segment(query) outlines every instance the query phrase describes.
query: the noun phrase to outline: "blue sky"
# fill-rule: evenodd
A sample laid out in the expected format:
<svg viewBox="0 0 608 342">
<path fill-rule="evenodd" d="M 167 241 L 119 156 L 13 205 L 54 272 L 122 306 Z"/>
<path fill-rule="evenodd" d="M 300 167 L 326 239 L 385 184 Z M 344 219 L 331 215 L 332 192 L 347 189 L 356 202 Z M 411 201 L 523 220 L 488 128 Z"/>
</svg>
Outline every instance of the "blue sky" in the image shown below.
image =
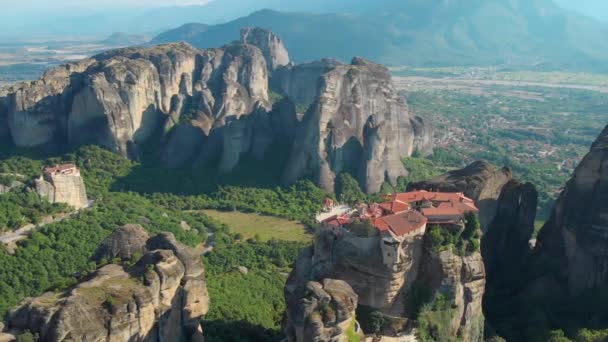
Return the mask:
<svg viewBox="0 0 608 342">
<path fill-rule="evenodd" d="M 102 10 L 129 7 L 143 7 L 148 8 L 157 7 L 174 6 L 197 5 L 204 4 L 208 0 L 55 0 L 51 1 L 47 0 L 22 0 L 20 1 L 12 1 L 6 4 L 3 4 L 3 8 L 7 10 L 33 10 L 65 8 L 92 9 Z"/>
<path fill-rule="evenodd" d="M 3 5 L 3 11 L 15 13 L 49 11 L 64 11 L 69 8 L 71 12 L 94 12 L 119 9 L 124 8 L 149 8 L 171 6 L 202 5 L 210 0 L 30 0 L 6 1 Z M 577 10 L 588 15 L 601 18 L 608 18 L 608 0 L 553 0 L 566 8 Z M 285 0 L 287 3 L 293 1 L 307 1 L 305 0 Z M 219 2 L 223 0 L 211 0 Z"/>
</svg>

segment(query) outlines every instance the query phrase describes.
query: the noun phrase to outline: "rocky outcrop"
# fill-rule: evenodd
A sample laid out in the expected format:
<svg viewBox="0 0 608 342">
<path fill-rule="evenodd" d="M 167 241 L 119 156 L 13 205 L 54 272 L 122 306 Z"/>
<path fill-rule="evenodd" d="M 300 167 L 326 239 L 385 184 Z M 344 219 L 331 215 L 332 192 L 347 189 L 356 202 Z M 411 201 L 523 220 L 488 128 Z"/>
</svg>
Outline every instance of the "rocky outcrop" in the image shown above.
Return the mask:
<svg viewBox="0 0 608 342">
<path fill-rule="evenodd" d="M 84 208 L 88 206 L 88 201 L 84 181 L 77 168 L 73 172 L 69 173 L 53 172 L 46 172 L 39 178 L 35 180 L 35 187 L 36 191 L 40 196 L 45 198 L 51 203 L 63 203 L 78 209 Z"/>
<path fill-rule="evenodd" d="M 76 340 L 81 341 L 164 341 L 185 339 L 195 341 L 203 341 L 200 319 L 207 312 L 209 297 L 207 293 L 203 267 L 199 256 L 191 249 L 176 241 L 172 234 L 161 234 L 142 243 L 147 234 L 142 227 L 130 225 L 116 230 L 102 245 L 97 255 L 107 260 L 113 256 L 117 258 L 134 256 L 136 252 L 142 256 L 133 267 L 117 264 L 104 265 L 77 285 L 63 293 L 48 293 L 36 298 L 27 299 L 24 304 L 9 314 L 5 329 L 16 335 L 20 332 L 28 330 L 39 335 L 41 340 L 56 341 Z"/>
<path fill-rule="evenodd" d="M 343 65 L 340 61 L 332 59 L 322 59 L 322 60 L 296 65 L 289 65 L 275 70 L 271 82 L 273 88 L 277 89 L 283 94 L 289 97 L 292 101 L 301 106 L 306 107 L 310 106 L 315 100 L 317 96 L 319 79 L 325 74 L 338 66 Z"/>
<path fill-rule="evenodd" d="M 260 161 L 276 146 L 280 146 L 282 160 L 289 160 L 282 170 L 285 184 L 310 176 L 326 189 L 333 192 L 334 177 L 341 172 L 354 172 L 367 192 L 376 192 L 384 181 L 394 182 L 400 176 L 407 175 L 400 159 L 417 151 L 427 155 L 432 149 L 432 127 L 420 118 L 414 117 L 392 88 L 390 74 L 385 67 L 357 58 L 348 66 L 328 59 L 299 66 L 290 65 L 288 53 L 280 39 L 270 31 L 258 28 L 242 29 L 241 40 L 219 48 L 200 50 L 184 43 L 175 43 L 146 48 L 141 47 L 112 50 L 83 61 L 69 64 L 49 71 L 38 81 L 21 84 L 0 93 L 0 139 L 10 137 L 16 146 L 98 144 L 129 158 L 138 159 L 141 154 L 141 146 L 152 138 L 159 139 L 157 155 L 170 167 L 206 167 L 226 174 L 236 168 L 245 154 Z M 271 105 L 270 75 L 274 89 L 287 98 Z M 302 121 L 304 107 L 314 103 Z"/>
<path fill-rule="evenodd" d="M 270 70 L 273 71 L 279 67 L 288 65 L 290 61 L 288 52 L 280 38 L 271 31 L 257 27 L 252 28 L 245 28 L 241 29 L 241 42 L 259 47 L 263 53 L 267 64 Z"/>
<path fill-rule="evenodd" d="M 432 179 L 408 184 L 408 191 L 417 190 L 454 192 L 462 192 L 468 197 L 474 200 L 480 211 L 479 215 L 482 228 L 485 232 L 496 215 L 499 202 L 499 198 L 506 184 L 513 179 L 511 170 L 505 167 L 499 168 L 485 161 L 477 161 L 462 169 L 452 171 Z"/>
<path fill-rule="evenodd" d="M 325 279 L 320 282 L 308 282 L 286 292 L 286 299 L 288 303 L 288 309 L 285 316 L 285 331 L 288 341 L 293 342 L 323 341 L 340 342 L 350 341 L 347 333 L 350 329 L 352 334 L 360 334 L 354 311 L 357 307 L 357 296 L 348 283 L 340 280 Z"/>
<path fill-rule="evenodd" d="M 417 277 L 422 258 L 423 246 L 423 240 L 421 236 L 409 238 L 404 244 L 406 246 L 405 255 L 399 264 L 392 268 L 387 267 L 383 263 L 378 237 L 358 237 L 348 233 L 338 235 L 328 230 L 321 230 L 315 236 L 314 248 L 304 253 L 299 257 L 291 277 L 288 281 L 288 285 L 299 284 L 311 279 L 332 278 L 344 280 L 353 288 L 359 297 L 359 303 L 395 315 L 404 315 L 404 307 L 401 296 L 408 291 Z"/>
<path fill-rule="evenodd" d="M 18 84 L 8 89 L 0 101 L 7 104 L 6 118 L 12 140 L 18 146 L 33 146 L 56 142 L 60 138 L 65 135 L 67 116 L 73 97 L 74 92 L 78 90 L 82 81 L 81 74 L 96 61 L 92 59 L 87 59 L 78 62 L 70 63 L 48 70 L 40 80 Z"/>
<path fill-rule="evenodd" d="M 488 290 L 489 295 L 510 287 L 515 283 L 519 282 L 522 278 L 518 276 L 530 253 L 529 243 L 534 231 L 534 227 L 538 198 L 538 194 L 534 186 L 530 183 L 523 183 L 516 180 L 511 180 L 503 188 L 497 201 L 496 214 L 483 237 L 481 247 L 487 274 Z"/>
<path fill-rule="evenodd" d="M 149 238 L 148 233 L 139 225 L 129 224 L 123 226 L 115 231 L 101 243 L 94 255 L 93 254 L 92 260 L 99 263 L 103 261 L 108 262 L 118 258 L 121 260 L 129 260 L 135 257 L 141 257 L 146 251 L 146 245 Z"/>
<path fill-rule="evenodd" d="M 481 245 L 482 252 L 467 252 L 461 255 L 452 248 L 439 252 L 430 247 L 428 236 L 410 236 L 404 244 L 404 257 L 392 267 L 384 266 L 377 237 L 358 237 L 347 231 L 320 230 L 316 235 L 314 247 L 303 252 L 298 259 L 287 283 L 286 292 L 292 291 L 297 285 L 326 278 L 339 279 L 348 283 L 359 297 L 359 304 L 370 307 L 392 317 L 417 318 L 408 303 L 424 289 L 434 297 L 442 295 L 453 303 L 449 309 L 449 333 L 466 341 L 483 341 L 484 319 L 482 305 L 488 298 L 492 301 L 522 279 L 521 270 L 525 268 L 530 251 L 528 242 L 533 231 L 537 202 L 537 193 L 533 185 L 514 180 L 509 168 L 499 168 L 481 160 L 461 170 L 456 170 L 427 181 L 410 184 L 410 191 L 414 189 L 453 192 L 463 192 L 466 196 L 474 199 L 479 207 L 485 230 Z"/>
<path fill-rule="evenodd" d="M 8 100 L 7 96 L 9 92 L 9 89 L 0 88 L 0 142 L 5 143 L 9 142 L 11 138 L 10 135 L 10 129 L 8 123 Z"/>
<path fill-rule="evenodd" d="M 350 65 L 337 66 L 321 77 L 316 100 L 306 114 L 296 136 L 294 148 L 283 179 L 288 182 L 307 176 L 314 178 L 321 187 L 329 191 L 334 191 L 335 176 L 343 172 L 350 172 L 356 175 L 363 189 L 368 193 L 378 192 L 384 180 L 395 183 L 398 177 L 408 175 L 400 159 L 411 155 L 417 150 L 424 154 L 429 154 L 431 146 L 420 145 L 422 141 L 427 141 L 431 138 L 417 137 L 413 122 L 415 118 L 401 101 L 392 87 L 389 71 L 384 67 L 355 57 Z M 429 125 L 426 129 L 416 131 L 430 134 L 432 130 Z"/>
<path fill-rule="evenodd" d="M 566 286 L 569 294 L 578 294 L 587 290 L 602 288 L 608 285 L 608 205 L 608 137 L 608 125 L 593 144 L 589 152 L 577 167 L 560 196 L 549 219 L 539 233 L 535 255 L 536 261 L 541 261 L 546 265 L 554 265 L 554 267 L 545 267 L 546 271 L 554 272 L 553 276 L 562 284 Z"/>
<path fill-rule="evenodd" d="M 96 143 L 129 157 L 136 158 L 138 154 L 138 146 L 145 141 L 167 120 L 189 121 L 180 117 L 184 114 L 197 121 L 197 126 L 208 136 L 214 128 L 224 126 L 229 118 L 249 114 L 259 107 L 258 102 L 268 108 L 268 83 L 267 68 L 261 51 L 254 46 L 236 43 L 220 49 L 198 50 L 188 45 L 176 43 L 149 48 L 130 48 L 110 51 L 74 65 L 70 64 L 48 73 L 39 81 L 23 84 L 8 93 L 8 120 L 14 143 L 19 146 L 33 146 L 55 141 L 62 141 L 71 144 Z"/>
<path fill-rule="evenodd" d="M 486 279 L 484 264 L 480 253 L 473 253 L 466 256 L 459 256 L 450 251 L 436 252 L 429 248 L 425 250 L 418 280 L 418 285 L 430 290 L 434 296 L 441 294 L 453 301 L 450 324 L 450 335 L 457 336 L 463 341 L 484 341 L 484 317 L 482 309 L 482 301 L 485 289 Z"/>
<path fill-rule="evenodd" d="M 450 334 L 459 336 L 466 341 L 483 341 L 484 317 L 482 311 L 482 299 L 485 287 L 485 272 L 481 254 L 477 252 L 460 256 L 449 250 L 442 252 L 435 252 L 427 243 L 424 235 L 406 237 L 401 261 L 389 267 L 383 263 L 379 237 L 358 237 L 345 230 L 320 229 L 316 235 L 314 246 L 303 252 L 298 258 L 286 285 L 286 296 L 289 306 L 288 310 L 295 310 L 291 300 L 303 284 L 328 278 L 343 280 L 350 285 L 359 298 L 358 303 L 394 318 L 404 318 L 415 319 L 415 312 L 408 304 L 420 289 L 428 290 L 433 297 L 441 294 L 453 301 L 450 317 Z M 403 334 L 406 330 L 395 333 Z"/>
</svg>

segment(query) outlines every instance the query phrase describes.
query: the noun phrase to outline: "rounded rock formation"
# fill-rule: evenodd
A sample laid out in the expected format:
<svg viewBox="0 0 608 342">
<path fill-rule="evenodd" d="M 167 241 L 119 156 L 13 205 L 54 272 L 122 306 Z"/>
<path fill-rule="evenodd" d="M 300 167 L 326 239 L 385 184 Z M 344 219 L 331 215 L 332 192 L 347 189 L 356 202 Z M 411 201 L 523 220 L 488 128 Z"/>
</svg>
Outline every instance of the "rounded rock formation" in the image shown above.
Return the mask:
<svg viewBox="0 0 608 342">
<path fill-rule="evenodd" d="M 92 259 L 95 261 L 100 261 L 103 259 L 110 261 L 116 258 L 123 260 L 128 260 L 135 256 L 141 257 L 147 250 L 146 245 L 149 235 L 141 225 L 131 224 L 127 224 L 117 229 L 102 242 Z"/>
</svg>

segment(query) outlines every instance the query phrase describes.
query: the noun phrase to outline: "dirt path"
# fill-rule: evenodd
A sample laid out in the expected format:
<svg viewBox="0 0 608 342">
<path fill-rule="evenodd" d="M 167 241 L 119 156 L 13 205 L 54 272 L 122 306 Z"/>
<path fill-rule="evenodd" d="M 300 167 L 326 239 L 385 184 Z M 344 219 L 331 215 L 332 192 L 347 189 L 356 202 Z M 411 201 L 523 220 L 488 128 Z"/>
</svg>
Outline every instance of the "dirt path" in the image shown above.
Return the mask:
<svg viewBox="0 0 608 342">
<path fill-rule="evenodd" d="M 94 205 L 94 201 L 89 201 L 88 206 L 82 209 L 73 212 L 60 214 L 53 216 L 42 217 L 40 224 L 29 224 L 22 227 L 16 230 L 8 232 L 2 233 L 0 236 L 0 243 L 6 246 L 10 253 L 12 253 L 16 247 L 17 242 L 28 238 L 30 232 L 41 228 L 47 225 L 63 221 L 72 217 L 76 214 L 83 210 L 90 208 Z"/>
</svg>

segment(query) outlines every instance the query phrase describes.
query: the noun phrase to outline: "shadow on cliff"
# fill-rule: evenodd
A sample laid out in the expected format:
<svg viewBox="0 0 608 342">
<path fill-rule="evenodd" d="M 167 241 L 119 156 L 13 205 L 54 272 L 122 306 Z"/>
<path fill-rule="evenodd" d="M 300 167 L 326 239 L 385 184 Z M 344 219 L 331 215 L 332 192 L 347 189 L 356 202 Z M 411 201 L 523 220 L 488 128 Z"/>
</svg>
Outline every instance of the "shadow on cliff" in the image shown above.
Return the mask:
<svg viewBox="0 0 608 342">
<path fill-rule="evenodd" d="M 207 164 L 214 167 L 194 167 L 189 164 L 179 168 L 170 168 L 158 159 L 157 150 L 147 147 L 143 151 L 140 164 L 134 167 L 127 176 L 117 179 L 111 187 L 111 191 L 132 191 L 142 193 L 167 193 L 183 195 L 191 195 L 209 193 L 217 190 L 219 186 L 233 186 L 267 188 L 275 188 L 281 185 L 281 177 L 289 156 L 290 146 L 281 146 L 275 143 L 265 154 L 261 161 L 250 154 L 242 155 L 236 168 L 227 174 L 220 174 L 217 168 L 219 161 L 211 161 Z"/>
<path fill-rule="evenodd" d="M 277 341 L 282 340 L 283 336 L 282 332 L 278 330 L 267 329 L 257 325 L 242 321 L 238 322 L 232 322 L 217 320 L 204 320 L 202 323 L 206 342 L 232 342 Z"/>
</svg>

